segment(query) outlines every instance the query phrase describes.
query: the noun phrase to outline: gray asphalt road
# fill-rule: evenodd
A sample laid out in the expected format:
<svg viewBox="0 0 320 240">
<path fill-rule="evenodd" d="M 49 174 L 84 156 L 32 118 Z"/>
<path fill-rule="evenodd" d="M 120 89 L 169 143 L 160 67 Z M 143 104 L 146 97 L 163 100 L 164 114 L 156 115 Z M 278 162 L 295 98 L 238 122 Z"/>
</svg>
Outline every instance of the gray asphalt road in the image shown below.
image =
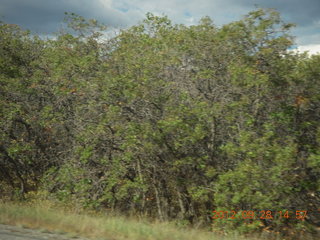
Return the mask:
<svg viewBox="0 0 320 240">
<path fill-rule="evenodd" d="M 2 225 L 0 223 L 0 240 L 72 240 L 70 239 L 76 240 L 74 239 L 81 240 L 86 240 L 82 238 L 70 238 L 66 236 L 65 235 L 52 233 L 42 232 L 38 230 L 27 229 L 19 227 L 14 226 Z"/>
</svg>

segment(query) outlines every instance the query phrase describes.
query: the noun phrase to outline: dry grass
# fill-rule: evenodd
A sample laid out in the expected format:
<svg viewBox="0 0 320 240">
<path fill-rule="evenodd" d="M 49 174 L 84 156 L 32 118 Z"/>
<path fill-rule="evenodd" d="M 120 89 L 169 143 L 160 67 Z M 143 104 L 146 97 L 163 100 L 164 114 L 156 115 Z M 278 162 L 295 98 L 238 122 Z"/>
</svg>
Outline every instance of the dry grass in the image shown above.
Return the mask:
<svg viewBox="0 0 320 240">
<path fill-rule="evenodd" d="M 64 232 L 75 235 L 96 239 L 123 240 L 121 239 L 140 240 L 176 240 L 180 239 L 187 240 L 212 240 L 223 239 L 228 240 L 239 239 L 239 236 L 225 238 L 221 236 L 217 236 L 212 233 L 194 229 L 179 229 L 170 223 L 158 222 L 151 223 L 144 220 L 138 220 L 115 216 L 92 216 L 84 214 L 80 214 L 68 213 L 64 211 L 50 208 L 35 206 L 25 206 L 16 204 L 0 203 L 0 223 L 14 225 L 18 225 L 30 228 L 38 229 L 42 229 L 43 231 Z"/>
</svg>

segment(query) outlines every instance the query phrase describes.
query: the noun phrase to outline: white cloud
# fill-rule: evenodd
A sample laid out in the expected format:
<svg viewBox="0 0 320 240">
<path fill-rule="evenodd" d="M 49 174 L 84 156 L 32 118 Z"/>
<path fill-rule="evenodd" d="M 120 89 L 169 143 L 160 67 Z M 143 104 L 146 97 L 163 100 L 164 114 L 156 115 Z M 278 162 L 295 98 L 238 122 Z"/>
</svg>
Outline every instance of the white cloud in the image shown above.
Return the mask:
<svg viewBox="0 0 320 240">
<path fill-rule="evenodd" d="M 201 18 L 205 16 L 210 16 L 216 24 L 221 25 L 238 19 L 249 11 L 250 9 L 245 6 L 229 4 L 224 0 L 199 0 L 195 1 L 177 0 L 165 0 L 159 1 L 151 0 L 147 1 L 141 0 L 113 0 L 113 2 L 118 4 L 120 3 L 124 4 L 124 3 L 128 6 L 134 6 L 139 9 L 142 13 L 151 12 L 158 14 L 163 14 L 168 15 L 170 19 L 177 23 L 185 23 L 190 21 L 190 16 L 194 18 L 195 23 Z"/>
<path fill-rule="evenodd" d="M 111 8 L 112 6 L 112 0 L 98 0 L 102 5 L 108 8 Z"/>
<path fill-rule="evenodd" d="M 300 52 L 301 53 L 307 51 L 310 55 L 315 54 L 320 54 L 320 44 L 310 44 L 308 45 L 302 45 L 297 47 L 296 51 Z"/>
<path fill-rule="evenodd" d="M 106 24 L 111 27 L 121 28 L 131 26 L 144 19 L 147 12 L 151 12 L 157 15 L 167 15 L 174 23 L 190 25 L 197 24 L 200 19 L 205 16 L 209 16 L 216 25 L 220 26 L 227 23 L 238 20 L 245 14 L 254 9 L 254 4 L 258 4 L 262 7 L 272 7 L 278 9 L 281 13 L 281 15 L 286 21 L 298 23 L 298 28 L 291 32 L 298 37 L 296 43 L 298 46 L 313 45 L 320 43 L 320 36 L 319 32 L 320 22 L 320 7 L 319 0 L 310 0 L 306 1 L 296 0 L 279 1 L 279 0 L 204 0 L 103 0 L 93 0 L 89 1 L 85 0 L 30 0 L 26 1 L 20 0 L 0 0 L 0 17 L 5 16 L 4 21 L 10 23 L 15 23 L 36 32 L 51 33 L 56 31 L 59 27 L 65 11 L 76 13 L 86 18 L 94 18 Z"/>
</svg>

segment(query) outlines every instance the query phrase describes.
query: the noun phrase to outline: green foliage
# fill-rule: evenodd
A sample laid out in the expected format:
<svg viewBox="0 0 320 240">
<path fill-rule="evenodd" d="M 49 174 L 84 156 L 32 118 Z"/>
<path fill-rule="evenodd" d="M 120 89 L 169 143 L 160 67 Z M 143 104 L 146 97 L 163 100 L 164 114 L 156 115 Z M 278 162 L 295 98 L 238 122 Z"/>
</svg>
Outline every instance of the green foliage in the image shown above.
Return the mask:
<svg viewBox="0 0 320 240">
<path fill-rule="evenodd" d="M 48 193 L 48 198 L 54 198 L 64 203 L 72 202 L 81 207 L 98 210 L 107 209 L 181 221 L 210 223 L 210 213 L 213 209 L 227 211 L 292 210 L 311 210 L 305 222 L 296 219 L 268 220 L 218 219 L 213 227 L 223 227 L 225 231 L 236 229 L 241 232 L 271 230 L 285 232 L 288 226 L 311 230 L 311 226 L 319 224 L 319 218 L 315 213 L 319 204 L 320 140 L 319 134 L 320 74 L 320 57 L 295 54 L 286 50 L 292 45 L 292 37 L 287 34 L 292 25 L 283 23 L 278 13 L 272 10 L 259 9 L 250 13 L 241 20 L 221 27 L 215 26 L 210 18 L 205 17 L 195 26 L 174 25 L 167 17 L 161 17 L 148 13 L 144 21 L 109 38 L 104 35 L 104 26 L 94 20 L 87 20 L 75 14 L 66 14 L 68 28 L 61 31 L 55 39 L 42 40 L 12 25 L 0 23 L 0 182 L 3 186 L 0 191 L 24 194 L 39 189 Z"/>
</svg>

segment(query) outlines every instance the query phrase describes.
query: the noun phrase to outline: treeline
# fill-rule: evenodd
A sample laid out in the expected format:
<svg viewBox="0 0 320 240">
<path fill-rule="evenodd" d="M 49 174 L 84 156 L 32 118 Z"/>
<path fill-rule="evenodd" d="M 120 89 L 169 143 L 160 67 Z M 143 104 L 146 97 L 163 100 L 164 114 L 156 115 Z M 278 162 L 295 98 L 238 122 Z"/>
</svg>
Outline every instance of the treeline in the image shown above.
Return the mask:
<svg viewBox="0 0 320 240">
<path fill-rule="evenodd" d="M 173 25 L 168 18 L 148 14 L 142 23 L 120 32 L 112 38 L 105 37 L 105 27 L 93 20 L 86 20 L 74 14 L 67 15 L 68 27 L 52 38 L 44 39 L 33 35 L 12 24 L 0 23 L 0 195 L 23 199 L 27 193 L 37 191 L 46 192 L 46 197 L 85 208 L 142 214 L 163 219 L 178 219 L 198 223 L 210 223 L 212 210 L 234 211 L 251 210 L 257 213 L 262 210 L 289 211 L 291 218 L 257 219 L 214 219 L 214 226 L 243 231 L 256 231 L 266 229 L 285 232 L 294 226 L 299 231 L 313 231 L 313 226 L 319 226 L 320 177 L 320 56 L 300 54 L 289 51 L 294 39 L 288 34 L 293 25 L 284 23 L 276 11 L 257 9 L 238 21 L 217 28 L 207 16 L 194 26 Z M 296 210 L 308 210 L 307 217 L 301 220 L 295 218 Z"/>
</svg>

